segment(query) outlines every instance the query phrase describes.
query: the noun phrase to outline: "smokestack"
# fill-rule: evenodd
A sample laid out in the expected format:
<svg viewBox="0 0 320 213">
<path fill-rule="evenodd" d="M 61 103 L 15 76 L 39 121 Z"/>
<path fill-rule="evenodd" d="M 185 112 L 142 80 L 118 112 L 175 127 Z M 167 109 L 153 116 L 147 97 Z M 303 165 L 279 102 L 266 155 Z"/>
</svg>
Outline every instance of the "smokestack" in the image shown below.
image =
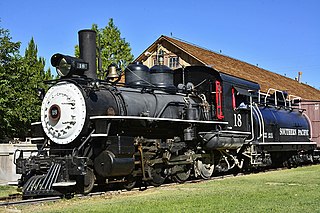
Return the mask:
<svg viewBox="0 0 320 213">
<path fill-rule="evenodd" d="M 301 82 L 302 72 L 298 72 L 298 78 L 297 80 L 300 84 Z"/>
<path fill-rule="evenodd" d="M 89 68 L 85 73 L 88 78 L 97 79 L 96 60 L 96 31 L 92 30 L 85 29 L 78 32 L 79 38 L 79 42 L 80 58 L 84 60 L 85 62 L 89 63 Z"/>
</svg>

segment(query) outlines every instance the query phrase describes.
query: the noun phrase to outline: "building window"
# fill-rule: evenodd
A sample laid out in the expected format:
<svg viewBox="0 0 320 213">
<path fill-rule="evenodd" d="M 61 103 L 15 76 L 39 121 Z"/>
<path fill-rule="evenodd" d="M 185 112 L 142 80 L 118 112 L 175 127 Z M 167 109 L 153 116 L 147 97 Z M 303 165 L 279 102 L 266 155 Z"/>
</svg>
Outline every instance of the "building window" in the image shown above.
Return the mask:
<svg viewBox="0 0 320 213">
<path fill-rule="evenodd" d="M 177 68 L 179 65 L 179 57 L 175 56 L 176 57 L 170 57 L 169 60 L 169 67 L 172 68 Z"/>
<path fill-rule="evenodd" d="M 161 48 L 158 53 L 159 56 L 164 56 L 164 52 Z"/>
</svg>

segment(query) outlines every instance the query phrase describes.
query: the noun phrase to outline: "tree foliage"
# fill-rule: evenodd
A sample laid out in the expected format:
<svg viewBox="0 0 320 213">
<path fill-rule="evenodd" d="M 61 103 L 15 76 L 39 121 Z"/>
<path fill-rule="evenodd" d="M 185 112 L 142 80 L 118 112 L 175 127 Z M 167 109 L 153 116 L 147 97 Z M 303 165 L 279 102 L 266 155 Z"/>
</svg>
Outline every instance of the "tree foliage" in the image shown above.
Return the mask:
<svg viewBox="0 0 320 213">
<path fill-rule="evenodd" d="M 31 123 L 39 120 L 41 101 L 37 96 L 37 88 L 44 88 L 47 86 L 42 82 L 52 78 L 50 71 L 44 72 L 45 60 L 42 58 L 37 56 L 38 50 L 33 38 L 31 39 L 25 52 L 25 56 L 19 55 L 20 42 L 12 42 L 9 31 L 4 29 L 0 28 L 0 140 L 7 140 L 16 137 L 25 137 Z"/>
<path fill-rule="evenodd" d="M 97 34 L 97 47 L 100 47 L 102 67 L 102 72 L 97 74 L 101 79 L 105 78 L 106 73 L 105 72 L 110 64 L 114 63 L 118 65 L 123 71 L 127 65 L 132 62 L 134 58 L 131 52 L 130 44 L 124 39 L 126 38 L 121 38 L 121 32 L 114 23 L 112 17 L 109 21 L 107 26 L 103 28 L 99 28 L 97 24 L 92 24 L 92 30 L 95 30 Z M 79 58 L 79 48 L 77 44 L 75 50 L 75 55 Z M 99 52 L 98 50 L 96 55 L 98 56 Z"/>
</svg>

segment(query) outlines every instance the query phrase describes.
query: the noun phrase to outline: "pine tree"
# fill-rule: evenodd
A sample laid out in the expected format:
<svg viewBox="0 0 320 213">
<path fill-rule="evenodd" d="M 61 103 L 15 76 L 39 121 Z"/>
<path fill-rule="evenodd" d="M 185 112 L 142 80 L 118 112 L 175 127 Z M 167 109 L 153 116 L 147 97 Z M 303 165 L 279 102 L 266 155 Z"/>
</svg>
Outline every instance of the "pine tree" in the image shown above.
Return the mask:
<svg viewBox="0 0 320 213">
<path fill-rule="evenodd" d="M 37 121 L 39 120 L 41 101 L 37 96 L 37 88 L 46 88 L 46 86 L 43 82 L 43 80 L 48 80 L 52 78 L 50 71 L 44 72 L 45 60 L 42 58 L 37 56 L 38 50 L 33 38 L 30 41 L 23 57 L 19 54 L 20 42 L 12 42 L 9 32 L 10 31 L 0 28 L 0 140 L 7 140 L 16 137 L 25 137 L 30 126 L 31 122 Z"/>
<path fill-rule="evenodd" d="M 19 54 L 20 42 L 12 42 L 9 31 L 0 27 L 0 140 L 8 139 L 14 130 L 14 125 L 12 119 L 15 113 L 14 105 L 18 98 L 15 94 L 20 91 L 14 91 L 15 86 L 14 82 L 16 82 L 19 78 L 17 74 L 21 65 L 21 57 Z"/>
<path fill-rule="evenodd" d="M 25 54 L 23 58 L 23 67 L 21 71 L 25 77 L 22 79 L 20 87 L 23 92 L 19 118 L 20 123 L 16 125 L 19 126 L 19 124 L 24 124 L 19 128 L 20 132 L 19 135 L 24 135 L 30 126 L 32 122 L 40 120 L 41 101 L 38 96 L 38 89 L 42 88 L 47 90 L 48 86 L 43 82 L 46 80 L 51 80 L 52 78 L 50 69 L 44 72 L 45 63 L 45 59 L 42 57 L 38 57 L 38 52 L 37 45 L 32 37 L 25 51 Z M 28 128 L 22 128 L 26 126 Z"/>
</svg>

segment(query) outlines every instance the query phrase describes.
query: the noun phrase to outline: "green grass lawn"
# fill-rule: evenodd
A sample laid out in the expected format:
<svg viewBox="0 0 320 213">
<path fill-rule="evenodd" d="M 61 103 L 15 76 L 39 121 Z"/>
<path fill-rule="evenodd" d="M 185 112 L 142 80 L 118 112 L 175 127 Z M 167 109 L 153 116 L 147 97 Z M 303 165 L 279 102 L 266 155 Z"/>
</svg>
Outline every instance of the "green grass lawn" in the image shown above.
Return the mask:
<svg viewBox="0 0 320 213">
<path fill-rule="evenodd" d="M 20 192 L 17 191 L 17 187 L 13 186 L 0 186 L 0 197 L 4 197 L 9 195 L 12 194 L 16 194 Z"/>
<path fill-rule="evenodd" d="M 262 173 L 245 176 L 240 176 L 219 180 L 208 181 L 203 183 L 197 183 L 176 185 L 167 187 L 151 188 L 142 192 L 130 192 L 125 194 L 113 196 L 106 196 L 83 199 L 76 198 L 71 200 L 64 200 L 53 203 L 46 204 L 15 207 L 15 210 L 22 210 L 22 212 L 111 212 L 198 212 L 304 212 L 320 212 L 320 165 L 294 169 Z"/>
</svg>

